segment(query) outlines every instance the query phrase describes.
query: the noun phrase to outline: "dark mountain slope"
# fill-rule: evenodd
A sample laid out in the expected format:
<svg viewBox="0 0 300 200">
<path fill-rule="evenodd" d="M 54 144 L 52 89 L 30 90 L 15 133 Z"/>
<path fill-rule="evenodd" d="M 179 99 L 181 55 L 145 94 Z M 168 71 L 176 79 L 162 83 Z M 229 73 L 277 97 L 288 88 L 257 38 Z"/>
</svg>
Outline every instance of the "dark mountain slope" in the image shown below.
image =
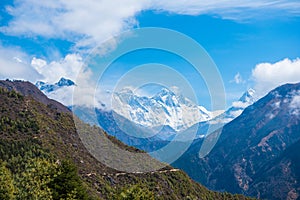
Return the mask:
<svg viewBox="0 0 300 200">
<path fill-rule="evenodd" d="M 259 171 L 257 173 L 253 179 L 256 180 L 250 185 L 249 190 L 252 193 L 261 193 L 260 198 L 264 199 L 271 196 L 275 196 L 281 199 L 286 199 L 287 196 L 289 197 L 287 199 L 295 199 L 299 198 L 300 178 L 300 158 L 299 154 L 300 150 L 300 140 L 295 143 L 287 148 L 279 157 L 272 162 L 268 163 Z M 280 187 L 281 189 L 274 190 L 274 186 Z M 263 189 L 263 192 L 259 192 Z"/>
<path fill-rule="evenodd" d="M 297 184 L 291 184 L 290 181 L 300 182 L 299 177 L 294 173 L 283 170 L 285 165 L 290 167 L 290 162 L 287 155 L 294 155 L 294 159 L 299 160 L 300 154 L 294 154 L 295 144 L 300 140 L 300 108 L 297 103 L 300 89 L 300 84 L 288 84 L 277 88 L 245 110 L 241 115 L 223 128 L 220 138 L 214 148 L 209 155 L 202 159 L 198 158 L 198 152 L 202 143 L 201 141 L 195 143 L 185 155 L 173 165 L 185 170 L 194 179 L 215 190 L 237 193 L 243 193 L 252 196 L 262 197 L 270 199 L 283 199 L 290 198 L 290 195 L 299 196 L 300 190 Z M 279 172 L 281 168 L 283 173 L 274 174 L 275 171 Z M 213 133 L 210 137 L 214 137 Z"/>
<path fill-rule="evenodd" d="M 47 98 L 40 90 L 37 90 L 36 86 L 27 81 L 6 81 L 0 80 L 0 87 L 8 89 L 9 91 L 14 90 L 18 92 L 24 96 L 30 96 L 37 101 L 42 103 L 46 105 L 51 108 L 55 109 L 61 112 L 70 113 L 70 110 L 66 107 L 60 103 L 51 99 Z"/>
<path fill-rule="evenodd" d="M 152 137 L 146 138 L 140 138 L 129 135 L 122 130 L 121 131 L 120 126 L 122 126 L 124 130 L 128 130 L 135 131 L 139 133 L 139 135 L 142 135 L 142 132 L 146 130 L 145 129 L 138 126 L 138 125 L 131 122 L 127 119 L 121 116 L 116 113 L 113 113 L 113 111 L 108 111 L 100 110 L 96 109 L 96 112 L 99 124 L 106 132 L 117 138 L 119 140 L 128 145 L 133 146 L 139 149 L 143 150 L 147 152 L 151 152 L 161 148 L 169 143 L 169 141 L 164 141 L 157 137 L 156 135 Z"/>
<path fill-rule="evenodd" d="M 6 183 L 13 183 L 14 187 L 7 187 L 4 193 L 11 197 L 15 195 L 16 199 L 46 199 L 51 196 L 55 199 L 65 198 L 74 199 L 89 199 L 93 198 L 110 199 L 129 199 L 133 196 L 140 199 L 246 199 L 239 195 L 222 194 L 210 191 L 193 181 L 183 172 L 169 167 L 149 173 L 123 173 L 107 167 L 91 156 L 83 145 L 77 133 L 72 114 L 65 109 L 48 105 L 53 102 L 38 92 L 37 88 L 26 82 L 7 82 L 1 81 L 0 94 L 0 157 L 1 163 L 0 172 L 14 181 L 0 178 L 1 186 L 10 185 Z M 88 134 L 99 134 L 108 137 L 102 130 L 79 122 Z M 110 136 L 111 141 L 121 148 L 133 152 L 140 152 L 136 149 L 125 145 Z M 25 96 L 15 92 L 14 88 L 22 92 Z M 51 105 L 62 105 L 55 102 Z M 78 168 L 78 175 L 75 169 Z"/>
</svg>

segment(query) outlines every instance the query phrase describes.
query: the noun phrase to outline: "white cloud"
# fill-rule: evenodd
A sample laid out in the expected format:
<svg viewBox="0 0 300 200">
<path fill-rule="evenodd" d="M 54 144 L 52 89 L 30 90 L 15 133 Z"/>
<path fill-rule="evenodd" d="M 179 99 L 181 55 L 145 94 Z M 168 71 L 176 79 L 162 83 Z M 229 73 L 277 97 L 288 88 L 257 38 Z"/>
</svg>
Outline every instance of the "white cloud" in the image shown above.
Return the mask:
<svg viewBox="0 0 300 200">
<path fill-rule="evenodd" d="M 290 104 L 290 106 L 291 108 L 300 109 L 300 95 L 296 96 L 294 96 Z"/>
<path fill-rule="evenodd" d="M 11 79 L 15 79 L 28 80 L 33 82 L 43 77 L 40 75 L 37 71 L 32 68 L 28 62 L 28 58 L 29 56 L 17 49 L 9 48 L 0 46 L 0 79 L 4 79 L 8 78 Z"/>
<path fill-rule="evenodd" d="M 23 35 L 31 37 L 36 35 L 54 38 L 62 38 L 77 43 L 77 47 L 93 47 L 97 43 L 102 42 L 108 39 L 124 30 L 131 28 L 138 24 L 134 17 L 134 16 L 145 7 L 145 0 L 121 0 L 107 1 L 89 0 L 85 1 L 77 0 L 68 1 L 60 0 L 50 0 L 46 2 L 43 2 L 39 0 L 15 0 L 14 6 L 8 7 L 6 9 L 9 14 L 13 16 L 13 18 L 9 23 L 9 25 L 1 28 L 3 33 L 15 35 Z"/>
<path fill-rule="evenodd" d="M 242 108 L 243 109 L 251 105 L 252 104 L 248 102 L 236 101 L 232 103 L 232 106 L 236 108 Z"/>
<path fill-rule="evenodd" d="M 272 64 L 273 63 L 262 63 L 257 65 L 252 71 L 252 76 L 255 82 L 255 87 L 258 96 L 262 96 L 269 92 L 271 90 L 281 85 L 288 83 L 295 83 L 300 82 L 300 59 L 298 58 L 294 60 L 291 60 L 287 58 L 283 60 Z"/>
<path fill-rule="evenodd" d="M 95 92 L 95 85 L 91 78 L 92 76 L 91 71 L 83 68 L 83 62 L 81 57 L 77 54 L 68 54 L 66 57 L 59 60 L 48 63 L 45 60 L 34 57 L 30 62 L 30 56 L 16 49 L 10 48 L 4 48 L 0 46 L 0 79 L 5 79 L 28 80 L 34 83 L 39 80 L 41 80 L 52 84 L 58 81 L 62 77 L 68 78 L 76 82 L 76 101 L 77 105 L 94 106 L 94 103 L 97 107 L 102 102 L 94 102 L 96 95 L 97 99 L 102 96 L 103 92 Z M 72 105 L 74 87 L 64 87 L 60 89 L 48 94 L 49 97 L 59 101 L 66 105 Z"/>
<path fill-rule="evenodd" d="M 242 77 L 240 73 L 238 72 L 234 77 L 234 79 L 229 82 L 235 82 L 233 83 L 240 84 L 245 83 L 245 82 Z"/>
<path fill-rule="evenodd" d="M 240 110 L 231 111 L 230 114 L 231 117 L 235 118 L 242 114 L 243 110 L 244 109 L 240 109 Z"/>
<path fill-rule="evenodd" d="M 144 10 L 148 10 L 165 11 L 180 14 L 196 15 L 205 14 L 212 14 L 231 19 L 252 18 L 253 14 L 262 13 L 273 11 L 281 11 L 279 13 L 294 15 L 300 15 L 300 2 L 297 0 L 288 1 L 288 0 L 219 0 L 206 1 L 200 0 L 179 1 L 161 0 L 114 0 L 115 1 L 104 0 L 100 1 L 96 0 L 88 0 L 84 1 L 78 0 L 67 1 L 61 0 L 48 0 L 47 2 L 38 0 L 14 0 L 14 6 L 6 6 L 7 12 L 13 17 L 7 26 L 0 27 L 0 31 L 13 35 L 24 35 L 30 37 L 37 35 L 52 38 L 60 38 L 75 42 L 77 48 L 91 48 L 100 43 L 125 30 L 128 30 L 135 26 L 139 26 L 135 18 L 138 13 Z"/>
<path fill-rule="evenodd" d="M 300 91 L 295 92 L 297 91 L 295 91 L 292 99 L 289 106 L 291 109 L 290 111 L 292 115 L 299 116 L 300 116 Z"/>
<path fill-rule="evenodd" d="M 93 79 L 93 73 L 91 69 L 87 68 L 83 68 L 79 73 L 76 79 L 75 80 L 76 86 L 72 95 L 73 98 L 72 105 L 82 106 L 89 107 L 98 107 L 98 108 L 102 106 L 102 103 L 109 103 L 111 98 L 112 93 L 107 93 L 106 89 L 102 90 L 99 88 L 96 82 L 96 81 L 98 81 Z M 108 110 L 111 107 L 107 107 Z"/>
<path fill-rule="evenodd" d="M 25 53 L 21 51 L 17 48 L 3 47 L 0 44 L 0 79 L 18 79 L 32 81 L 30 82 L 34 83 L 39 80 L 51 83 L 55 83 L 62 77 L 70 79 L 74 81 L 77 77 L 79 72 L 83 66 L 83 62 L 82 57 L 78 54 L 68 54 L 63 58 L 57 61 L 53 61 L 48 64 L 45 60 L 33 57 L 33 58 Z"/>
<path fill-rule="evenodd" d="M 294 1 L 282 0 L 246 0 L 242 1 L 238 0 L 220 0 L 204 1 L 198 0 L 180 1 L 158 0 L 153 0 L 152 3 L 154 8 L 159 10 L 163 10 L 181 14 L 195 15 L 204 14 L 214 14 L 219 15 L 225 18 L 229 18 L 239 20 L 242 18 L 248 18 L 253 16 L 258 13 L 257 11 L 264 11 L 260 13 L 267 11 L 278 10 L 283 10 L 289 13 L 300 15 L 300 10 L 299 12 L 300 5 L 299 1 L 293 0 Z M 256 10 L 256 13 L 252 11 Z"/>
<path fill-rule="evenodd" d="M 76 86 L 71 86 L 67 87 L 63 87 L 50 93 L 45 94 L 49 97 L 47 98 L 49 98 L 53 99 L 67 106 L 72 106 L 73 104 L 73 95 L 74 87 Z"/>
<path fill-rule="evenodd" d="M 102 102 L 94 101 L 102 97 L 104 92 L 96 90 L 96 84 L 94 79 L 93 81 L 93 75 L 91 70 L 84 67 L 83 58 L 78 54 L 68 54 L 66 57 L 59 60 L 48 63 L 45 60 L 37 58 L 33 58 L 31 62 L 31 66 L 35 69 L 41 74 L 43 74 L 44 78 L 39 80 L 41 80 L 51 84 L 56 83 L 59 79 L 63 77 L 71 80 L 75 82 L 76 86 L 68 87 L 63 87 L 56 90 L 47 94 L 48 97 L 56 100 L 68 106 L 72 105 L 89 106 L 99 106 Z"/>
<path fill-rule="evenodd" d="M 0 46 L 0 79 L 6 79 L 27 80 L 33 83 L 40 80 L 53 84 L 57 82 L 62 77 L 64 77 L 75 81 L 76 85 L 75 87 L 64 87 L 46 95 L 49 97 L 59 101 L 65 105 L 73 105 L 73 91 L 76 87 L 75 100 L 76 105 L 93 106 L 100 107 L 102 102 L 97 101 L 105 95 L 107 96 L 107 92 L 100 91 L 96 91 L 96 87 L 95 80 L 92 80 L 92 74 L 90 70 L 83 67 L 83 61 L 80 55 L 76 54 L 68 54 L 66 57 L 59 60 L 48 63 L 45 60 L 33 57 L 30 62 L 30 56 L 26 54 L 18 49 L 9 48 Z"/>
<path fill-rule="evenodd" d="M 83 62 L 82 57 L 78 54 L 67 54 L 64 59 L 63 57 L 62 59 L 57 61 L 53 61 L 48 64 L 45 60 L 36 58 L 33 58 L 31 62 L 31 66 L 37 71 L 45 77 L 41 80 L 51 83 L 55 83 L 56 82 L 62 77 L 73 80 L 74 82 L 77 77 L 79 72 L 82 68 L 83 66 Z"/>
</svg>

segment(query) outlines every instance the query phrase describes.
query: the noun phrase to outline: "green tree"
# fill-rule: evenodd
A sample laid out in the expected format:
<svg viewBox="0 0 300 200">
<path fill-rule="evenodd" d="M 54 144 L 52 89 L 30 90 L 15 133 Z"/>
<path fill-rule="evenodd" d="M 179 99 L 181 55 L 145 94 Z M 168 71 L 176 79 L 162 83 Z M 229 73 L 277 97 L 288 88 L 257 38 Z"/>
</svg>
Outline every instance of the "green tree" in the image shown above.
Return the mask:
<svg viewBox="0 0 300 200">
<path fill-rule="evenodd" d="M 0 199 L 3 200 L 9 200 L 14 199 L 15 188 L 13 184 L 13 180 L 12 175 L 9 169 L 6 167 L 4 162 L 0 161 Z"/>
<path fill-rule="evenodd" d="M 123 192 L 122 192 L 118 195 L 116 199 L 121 200 L 155 200 L 153 192 L 149 191 L 149 189 L 148 188 L 143 186 L 139 184 L 136 184 L 127 189 L 123 190 Z"/>
<path fill-rule="evenodd" d="M 18 176 L 16 176 L 16 182 L 18 187 L 17 198 L 18 199 L 37 199 L 52 200 L 52 192 L 48 185 L 53 179 L 57 174 L 57 165 L 45 159 L 29 159 L 25 166 L 25 171 Z"/>
<path fill-rule="evenodd" d="M 71 162 L 69 161 L 62 161 L 61 165 L 60 163 L 59 174 L 49 183 L 49 187 L 51 188 L 54 200 L 67 199 L 76 199 L 85 200 L 89 199 L 88 196 L 86 187 L 84 186 L 82 181 L 78 175 L 77 167 Z"/>
</svg>

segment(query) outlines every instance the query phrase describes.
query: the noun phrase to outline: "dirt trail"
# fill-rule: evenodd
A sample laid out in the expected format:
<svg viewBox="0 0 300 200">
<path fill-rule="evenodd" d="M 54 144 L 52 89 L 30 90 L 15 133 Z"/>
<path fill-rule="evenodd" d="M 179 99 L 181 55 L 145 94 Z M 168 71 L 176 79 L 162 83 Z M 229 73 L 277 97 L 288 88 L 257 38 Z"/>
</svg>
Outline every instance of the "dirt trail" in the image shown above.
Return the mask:
<svg viewBox="0 0 300 200">
<path fill-rule="evenodd" d="M 181 170 L 177 169 L 171 169 L 169 170 L 161 170 L 149 172 L 133 172 L 129 173 L 123 172 L 111 174 L 105 174 L 107 173 L 102 174 L 102 176 L 115 177 L 128 175 L 137 174 L 141 175 L 144 174 L 150 174 L 161 173 L 159 174 L 171 172 L 177 172 Z M 95 173 L 88 173 L 90 174 L 86 174 L 86 176 L 91 177 L 89 176 L 96 175 L 96 173 Z"/>
</svg>

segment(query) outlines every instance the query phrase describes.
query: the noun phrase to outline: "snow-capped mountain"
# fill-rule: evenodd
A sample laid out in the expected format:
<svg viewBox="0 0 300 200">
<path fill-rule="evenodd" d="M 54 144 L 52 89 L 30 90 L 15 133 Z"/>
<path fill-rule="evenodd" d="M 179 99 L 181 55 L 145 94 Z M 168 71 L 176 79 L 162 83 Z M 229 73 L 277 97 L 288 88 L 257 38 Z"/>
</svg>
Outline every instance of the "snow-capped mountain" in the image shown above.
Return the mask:
<svg viewBox="0 0 300 200">
<path fill-rule="evenodd" d="M 220 123 L 224 124 L 228 123 L 237 117 L 243 112 L 245 108 L 251 105 L 255 102 L 257 101 L 257 99 L 256 94 L 254 89 L 251 88 L 247 90 L 238 101 L 233 102 L 232 106 L 225 112 L 221 115 L 217 116 L 217 117 L 210 121 L 210 123 L 215 123 L 213 124 Z"/>
<path fill-rule="evenodd" d="M 71 106 L 72 104 L 72 98 L 73 87 L 77 86 L 76 85 L 73 81 L 62 77 L 58 82 L 53 84 L 44 82 L 42 81 L 38 81 L 35 85 L 48 97 L 56 100 L 67 106 Z"/>
<path fill-rule="evenodd" d="M 196 104 L 184 96 L 166 88 L 164 88 L 152 97 L 139 96 L 129 89 L 125 89 L 112 94 L 112 111 L 123 117 L 134 124 L 142 127 L 149 128 L 156 132 L 160 132 L 163 127 L 168 127 L 168 134 L 161 136 L 171 135 L 171 136 L 187 129 L 196 124 L 199 124 L 199 137 L 205 135 L 206 135 L 208 125 L 213 124 L 218 124 L 221 126 L 231 121 L 241 114 L 244 109 L 255 102 L 255 91 L 251 89 L 244 93 L 242 97 L 231 106 L 226 112 L 222 111 L 217 111 L 211 112 L 202 106 Z M 72 94 L 73 90 L 76 85 L 73 81 L 62 77 L 57 83 L 51 84 L 40 81 L 36 83 L 36 86 L 45 94 L 50 98 L 58 101 L 67 106 L 72 106 Z"/>
<path fill-rule="evenodd" d="M 203 107 L 197 105 L 187 98 L 179 94 L 176 94 L 169 89 L 163 88 L 161 91 L 152 97 L 142 97 L 135 94 L 130 89 L 125 89 L 119 92 L 113 94 L 113 110 L 120 115 L 139 125 L 146 127 L 159 127 L 164 125 L 169 126 L 176 131 L 180 131 L 184 130 L 193 125 L 199 122 L 208 121 L 214 118 L 216 114 L 207 110 Z"/>
<path fill-rule="evenodd" d="M 49 93 L 61 88 L 62 87 L 66 87 L 73 86 L 76 84 L 73 81 L 62 77 L 57 83 L 53 84 L 46 83 L 42 81 L 38 81 L 36 84 L 36 85 L 39 89 L 45 93 Z"/>
</svg>

